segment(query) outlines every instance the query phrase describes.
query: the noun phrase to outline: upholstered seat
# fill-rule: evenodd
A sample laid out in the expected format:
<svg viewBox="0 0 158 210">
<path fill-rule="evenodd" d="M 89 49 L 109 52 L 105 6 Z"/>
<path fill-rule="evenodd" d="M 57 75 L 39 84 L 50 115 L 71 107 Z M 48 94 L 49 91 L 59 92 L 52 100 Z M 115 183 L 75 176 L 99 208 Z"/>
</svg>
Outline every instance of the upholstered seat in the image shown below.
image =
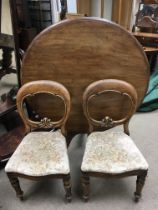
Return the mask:
<svg viewBox="0 0 158 210">
<path fill-rule="evenodd" d="M 88 136 L 85 151 L 81 168 L 82 171 L 87 172 L 93 172 L 106 173 L 117 174 L 131 171 L 136 170 L 147 170 L 148 168 L 148 164 L 136 146 L 133 141 L 129 136 L 122 132 L 119 132 L 107 130 L 108 131 L 100 132 L 94 132 L 92 133 Z"/>
<path fill-rule="evenodd" d="M 25 136 L 23 140 L 10 159 L 7 165 L 6 166 L 5 170 L 8 174 L 10 172 L 18 173 L 30 176 L 43 176 L 55 174 L 69 174 L 70 172 L 67 150 L 66 141 L 60 130 L 58 130 L 54 132 L 32 132 Z"/>
</svg>

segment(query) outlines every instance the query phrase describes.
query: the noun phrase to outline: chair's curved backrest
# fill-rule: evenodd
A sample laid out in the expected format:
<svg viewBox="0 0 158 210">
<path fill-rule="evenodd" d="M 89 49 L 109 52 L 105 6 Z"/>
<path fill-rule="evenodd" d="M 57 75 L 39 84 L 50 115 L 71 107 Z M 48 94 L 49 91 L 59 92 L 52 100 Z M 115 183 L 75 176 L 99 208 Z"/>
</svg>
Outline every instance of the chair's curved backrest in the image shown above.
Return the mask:
<svg viewBox="0 0 158 210">
<path fill-rule="evenodd" d="M 27 83 L 20 88 L 17 95 L 17 108 L 22 119 L 27 129 L 31 130 L 32 129 L 42 128 L 46 129 L 53 128 L 61 128 L 62 132 L 65 133 L 65 124 L 68 118 L 68 117 L 70 110 L 70 96 L 68 91 L 62 84 L 52 81 L 45 80 L 41 80 L 39 81 L 35 81 Z M 39 94 L 46 94 L 56 98 L 60 98 L 63 101 L 64 105 L 64 113 L 61 119 L 54 121 L 46 116 L 39 120 L 33 120 L 28 117 L 25 111 L 25 107 L 23 106 L 24 102 L 30 98 L 31 96 L 35 96 Z"/>
<path fill-rule="evenodd" d="M 115 79 L 108 79 L 104 80 L 101 80 L 94 82 L 87 87 L 83 95 L 83 107 L 84 113 L 89 123 L 89 128 L 91 133 L 93 131 L 95 127 L 99 127 L 103 129 L 108 129 L 121 124 L 124 124 L 124 129 L 125 133 L 129 134 L 128 125 L 130 119 L 136 110 L 137 104 L 137 93 L 134 87 L 130 84 L 124 81 Z M 128 112 L 124 114 L 122 118 L 120 119 L 114 119 L 117 114 L 114 109 L 109 113 L 108 111 L 106 114 L 106 109 L 102 110 L 104 109 L 99 110 L 102 114 L 102 115 L 101 119 L 94 119 L 92 115 L 90 113 L 90 101 L 94 99 L 94 97 L 96 101 L 97 99 L 100 95 L 105 94 L 105 104 L 106 102 L 106 94 L 107 94 L 110 93 L 111 97 L 115 94 L 119 94 L 120 98 L 124 97 L 124 100 L 128 100 L 130 104 Z M 122 103 L 122 108 L 121 112 L 124 112 L 123 105 Z M 114 106 L 113 102 L 112 104 L 111 102 L 110 106 Z M 110 115 L 112 114 L 113 118 Z M 108 96 L 107 101 L 109 98 Z"/>
</svg>

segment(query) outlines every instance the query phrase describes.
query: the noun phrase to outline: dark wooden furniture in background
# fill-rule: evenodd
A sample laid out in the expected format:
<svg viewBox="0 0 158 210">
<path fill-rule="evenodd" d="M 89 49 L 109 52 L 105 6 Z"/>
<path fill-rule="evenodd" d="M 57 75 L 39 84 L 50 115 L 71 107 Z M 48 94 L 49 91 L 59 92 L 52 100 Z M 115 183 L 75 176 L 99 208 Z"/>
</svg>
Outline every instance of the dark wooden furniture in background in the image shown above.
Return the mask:
<svg viewBox="0 0 158 210">
<path fill-rule="evenodd" d="M 13 35 L 2 34 L 0 35 L 1 39 L 1 45 L 4 52 L 5 49 L 5 52 L 2 59 L 6 61 L 1 64 L 6 63 L 2 69 L 1 68 L 2 73 L 1 76 L 3 76 L 7 73 L 12 73 L 12 72 L 17 74 L 18 81 L 17 88 L 13 87 L 9 92 L 2 95 L 1 94 L 0 109 L 0 122 L 3 124 L 7 131 L 8 132 L 0 136 L 0 164 L 4 161 L 6 161 L 15 150 L 24 135 L 24 128 L 21 120 L 16 110 L 16 102 L 15 104 L 17 90 L 20 85 L 20 65 L 19 46 L 19 42 L 16 29 L 17 29 L 17 24 L 14 5 L 15 1 L 11 0 L 10 1 L 11 18 L 15 17 L 11 20 L 13 31 Z M 13 52 L 15 52 L 16 68 L 17 69 L 14 69 L 10 68 L 11 60 L 11 52 L 15 51 Z M 2 5 L 2 0 L 0 2 Z M 0 13 L 2 13 L 1 9 Z M 3 21 L 5 21 L 4 18 Z M 1 20 L 2 22 L 2 17 Z"/>
<path fill-rule="evenodd" d="M 149 65 L 145 54 L 140 46 L 136 41 L 131 34 L 117 25 L 108 21 L 102 19 L 88 18 L 78 18 L 80 19 L 66 20 L 49 28 L 43 32 L 33 41 L 24 58 L 21 71 L 22 84 L 24 84 L 31 81 L 44 79 L 56 81 L 64 85 L 69 91 L 72 98 L 72 109 L 66 126 L 70 137 L 78 133 L 88 133 L 88 125 L 83 113 L 82 106 L 82 95 L 85 88 L 91 83 L 97 80 L 110 78 L 113 79 L 120 79 L 128 82 L 134 86 L 138 95 L 138 106 L 140 105 L 147 90 L 149 75 Z M 60 105 L 54 108 L 47 105 L 48 98 L 41 97 L 36 101 L 42 100 L 41 106 L 42 106 L 43 115 L 47 114 L 51 119 L 52 115 L 52 110 L 55 109 L 56 118 L 58 115 L 58 110 L 60 110 Z M 116 109 L 119 118 L 122 112 L 117 111 L 122 109 L 121 103 L 117 101 L 117 95 L 115 99 L 107 98 L 107 100 L 113 100 L 116 105 Z M 29 104 L 32 109 L 36 106 L 35 102 Z M 93 109 L 94 114 L 99 115 L 96 108 Z M 124 112 L 128 108 L 128 104 L 124 108 Z M 110 106 L 108 111 L 110 112 Z"/>
<path fill-rule="evenodd" d="M 158 31 L 158 1 L 156 0 L 142 0 L 139 4 L 139 6 L 138 11 L 136 15 L 136 19 L 135 26 L 139 28 L 142 33 L 142 31 L 144 32 L 157 33 Z"/>
<path fill-rule="evenodd" d="M 130 176 L 137 176 L 137 185 L 135 195 L 135 200 L 139 201 L 147 173 L 148 168 L 148 164 L 137 149 L 132 139 L 128 137 L 129 133 L 129 122 L 133 114 L 135 113 L 137 105 L 137 92 L 135 88 L 130 84 L 124 81 L 113 79 L 106 79 L 104 80 L 97 81 L 89 85 L 84 92 L 83 97 L 83 107 L 84 113 L 89 125 L 89 135 L 87 139 L 86 147 L 81 167 L 82 175 L 83 198 L 86 202 L 89 198 L 89 194 L 90 176 L 97 177 L 105 177 L 118 178 Z M 125 101 L 127 100 L 130 104 L 129 109 L 126 113 L 123 108 L 121 111 L 123 116 L 118 119 L 117 117 L 117 113 L 115 109 L 115 103 L 111 102 L 110 106 L 114 108 L 109 112 L 107 103 L 106 102 L 106 95 L 110 94 L 111 98 L 117 94 Z M 95 118 L 90 111 L 91 101 L 94 100 L 98 103 L 98 98 L 101 94 L 105 96 L 104 104 L 105 108 L 104 113 L 101 108 L 99 110 L 101 114 L 99 119 Z M 100 129 L 104 131 L 119 125 L 123 125 L 124 129 L 124 132 L 118 132 L 111 130 L 104 132 L 97 132 L 101 130 Z M 107 151 L 104 150 L 108 147 Z M 135 158 L 137 160 L 135 163 Z M 124 106 L 122 103 L 122 107 Z M 132 147 L 133 149 L 131 153 Z M 95 145 L 97 148 L 96 150 Z"/>
<path fill-rule="evenodd" d="M 23 138 L 25 134 L 25 131 L 24 126 L 17 126 L 16 128 L 12 129 L 7 133 L 1 136 L 0 139 L 0 165 L 4 162 L 6 162 L 8 160 L 15 150 L 20 143 Z M 11 117 L 10 118 L 11 120 Z"/>
<path fill-rule="evenodd" d="M 32 26 L 35 28 L 36 28 L 38 34 L 40 32 L 47 27 L 53 24 L 52 13 L 52 9 L 51 0 L 36 1 L 28 0 L 28 8 L 30 16 Z"/>
<path fill-rule="evenodd" d="M 4 75 L 12 73 L 16 73 L 16 69 L 14 69 L 11 67 L 11 63 L 12 55 L 11 55 L 14 49 L 14 37 L 11 35 L 5 34 L 4 35 L 1 31 L 2 9 L 2 0 L 0 0 L 0 49 L 2 49 L 2 60 L 0 62 L 1 67 L 0 70 L 0 80 Z"/>
<path fill-rule="evenodd" d="M 12 16 L 13 25 L 14 33 L 16 36 L 16 38 L 19 43 L 19 49 L 23 49 L 25 51 L 30 43 L 37 34 L 37 30 L 36 28 L 32 26 L 30 14 L 29 15 L 28 1 L 22 0 L 14 0 L 16 1 L 10 0 L 10 4 Z"/>
<path fill-rule="evenodd" d="M 135 25 L 133 28 L 133 34 L 138 40 L 142 45 L 148 57 L 149 63 L 150 63 L 151 71 L 152 72 L 155 66 L 158 50 L 158 1 L 156 0 L 142 0 L 140 4 L 139 5 L 138 11 L 136 15 L 136 20 Z"/>
<path fill-rule="evenodd" d="M 51 0 L 44 0 L 40 1 L 32 0 L 14 0 L 16 1 L 10 0 L 11 10 L 13 18 L 13 27 L 14 25 L 16 35 L 19 42 L 19 48 L 24 50 L 25 52 L 26 50 L 33 39 L 34 37 L 44 29 L 53 24 L 52 9 L 52 4 Z M 67 10 L 67 0 L 61 0 L 61 8 L 60 17 L 62 21 L 65 17 Z"/>
<path fill-rule="evenodd" d="M 150 65 L 150 68 L 151 74 L 154 69 L 155 65 L 158 52 L 158 34 L 154 33 L 136 32 L 131 33 L 136 37 L 136 38 L 142 45 L 144 50 L 147 55 Z"/>
<path fill-rule="evenodd" d="M 16 1 L 10 0 L 11 8 L 13 17 L 15 32 L 17 36 L 17 38 L 19 42 L 19 48 L 24 50 L 25 51 L 35 36 L 45 28 L 51 25 L 52 25 L 52 10 L 51 1 L 49 0 L 38 1 L 32 0 L 14 0 Z"/>
<path fill-rule="evenodd" d="M 66 135 L 65 124 L 68 118 L 70 111 L 70 107 L 71 105 L 69 92 L 67 90 L 64 86 L 56 82 L 50 81 L 43 81 L 36 81 L 28 83 L 21 87 L 17 95 L 17 108 L 23 121 L 24 122 L 27 134 L 22 142 L 19 146 L 16 152 L 7 163 L 5 170 L 12 185 L 15 190 L 18 197 L 23 201 L 23 193 L 20 187 L 19 182 L 17 177 L 27 178 L 33 180 L 39 180 L 45 178 L 59 178 L 63 179 L 64 186 L 66 192 L 65 197 L 69 203 L 71 200 L 71 191 L 70 174 L 70 170 L 67 152 L 66 143 Z M 45 94 L 50 96 L 54 98 L 60 98 L 64 106 L 64 110 L 60 110 L 60 113 L 62 113 L 62 117 L 58 120 L 54 120 L 53 118 L 49 118 L 46 114 L 43 118 L 39 109 L 38 115 L 41 117 L 40 120 L 33 120 L 28 118 L 25 108 L 24 104 L 29 97 L 33 97 L 36 95 L 40 95 Z M 39 142 L 34 144 L 33 150 L 31 142 L 35 142 Z M 49 131 L 44 130 L 49 128 Z M 44 145 L 43 149 L 40 148 Z M 52 112 L 56 112 L 53 109 Z M 41 129 L 38 132 L 37 129 Z M 40 168 L 41 164 L 43 166 Z"/>
<path fill-rule="evenodd" d="M 12 68 L 11 67 L 11 60 L 12 56 L 11 54 L 14 50 L 16 54 L 14 39 L 14 35 L 2 34 L 1 31 L 1 27 L 0 28 L 0 46 L 2 50 L 3 54 L 2 57 L 2 61 L 1 63 L 2 67 L 0 71 L 0 78 L 1 78 L 6 74 L 12 73 L 16 73 L 18 78 L 19 72 L 19 68 L 14 69 Z M 1 96 L 0 109 L 0 119 L 5 118 L 5 116 L 16 109 L 15 100 L 15 98 L 13 98 L 16 94 L 14 90 L 10 90 L 10 92 L 5 94 Z M 2 0 L 0 0 L 0 22 L 1 20 L 2 22 L 2 16 L 1 18 L 2 12 Z M 1 21 L 0 23 L 0 27 L 1 25 Z"/>
<path fill-rule="evenodd" d="M 64 20 L 66 16 L 67 10 L 67 0 L 60 0 L 61 4 L 61 8 L 60 17 L 61 20 Z"/>
</svg>

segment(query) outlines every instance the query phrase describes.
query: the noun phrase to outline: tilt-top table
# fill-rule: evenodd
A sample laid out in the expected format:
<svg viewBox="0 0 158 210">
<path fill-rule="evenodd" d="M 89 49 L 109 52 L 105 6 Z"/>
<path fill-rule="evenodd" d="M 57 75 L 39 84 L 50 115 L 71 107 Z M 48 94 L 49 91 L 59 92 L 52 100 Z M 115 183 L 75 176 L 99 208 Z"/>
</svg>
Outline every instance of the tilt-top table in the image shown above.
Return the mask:
<svg viewBox="0 0 158 210">
<path fill-rule="evenodd" d="M 149 76 L 149 65 L 145 54 L 142 47 L 134 37 L 120 26 L 102 19 L 92 18 L 79 18 L 81 19 L 67 20 L 50 27 L 39 34 L 34 40 L 28 49 L 23 61 L 21 73 L 22 84 L 36 80 L 53 80 L 63 84 L 69 90 L 71 97 L 71 112 L 67 124 L 68 134 L 72 136 L 78 133 L 83 133 L 88 132 L 88 124 L 83 114 L 82 101 L 82 95 L 86 87 L 91 83 L 98 80 L 107 79 L 120 79 L 129 82 L 136 88 L 138 96 L 138 106 L 140 105 L 146 92 Z M 50 118 L 58 118 L 61 112 L 62 108 L 60 103 L 49 106 L 46 102 L 50 100 L 43 95 L 30 102 L 30 106 L 38 108 L 37 104 L 39 100 L 43 100 L 42 107 L 42 111 L 41 116 L 49 115 Z M 117 117 L 121 117 L 125 111 L 129 108 L 129 102 L 124 103 L 118 100 L 118 95 L 112 99 L 107 93 L 106 100 L 100 97 L 100 100 L 110 105 L 108 110 L 111 115 L 117 110 L 121 110 L 120 111 Z M 101 108 L 97 108 L 95 102 L 93 105 L 92 113 L 99 118 L 97 110 Z"/>
</svg>

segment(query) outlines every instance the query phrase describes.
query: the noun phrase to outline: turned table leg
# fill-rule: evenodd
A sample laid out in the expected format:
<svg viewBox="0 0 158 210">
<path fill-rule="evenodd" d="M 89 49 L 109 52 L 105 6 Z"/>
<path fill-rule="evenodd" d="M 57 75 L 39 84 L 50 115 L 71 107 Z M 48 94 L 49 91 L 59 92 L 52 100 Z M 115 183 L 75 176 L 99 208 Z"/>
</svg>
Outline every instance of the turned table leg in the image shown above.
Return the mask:
<svg viewBox="0 0 158 210">
<path fill-rule="evenodd" d="M 7 175 L 12 186 L 16 192 L 17 197 L 21 200 L 23 200 L 23 191 L 21 190 L 18 178 L 13 175 L 7 174 Z"/>
<path fill-rule="evenodd" d="M 143 187 L 144 186 L 147 174 L 147 172 L 143 173 L 142 175 L 138 175 L 137 177 L 136 186 L 136 192 L 134 193 L 135 197 L 135 201 L 138 202 L 140 200 Z"/>
<path fill-rule="evenodd" d="M 83 199 L 86 203 L 89 199 L 89 192 L 90 188 L 89 190 L 90 186 L 90 181 L 89 176 L 83 173 L 82 176 L 82 181 L 81 179 L 82 185 L 82 194 L 83 192 L 82 197 Z"/>
<path fill-rule="evenodd" d="M 65 177 L 63 179 L 64 186 L 66 194 L 65 195 L 66 200 L 69 202 L 71 202 L 72 198 L 71 189 L 71 183 L 70 179 L 71 181 L 70 175 L 65 175 Z"/>
</svg>

